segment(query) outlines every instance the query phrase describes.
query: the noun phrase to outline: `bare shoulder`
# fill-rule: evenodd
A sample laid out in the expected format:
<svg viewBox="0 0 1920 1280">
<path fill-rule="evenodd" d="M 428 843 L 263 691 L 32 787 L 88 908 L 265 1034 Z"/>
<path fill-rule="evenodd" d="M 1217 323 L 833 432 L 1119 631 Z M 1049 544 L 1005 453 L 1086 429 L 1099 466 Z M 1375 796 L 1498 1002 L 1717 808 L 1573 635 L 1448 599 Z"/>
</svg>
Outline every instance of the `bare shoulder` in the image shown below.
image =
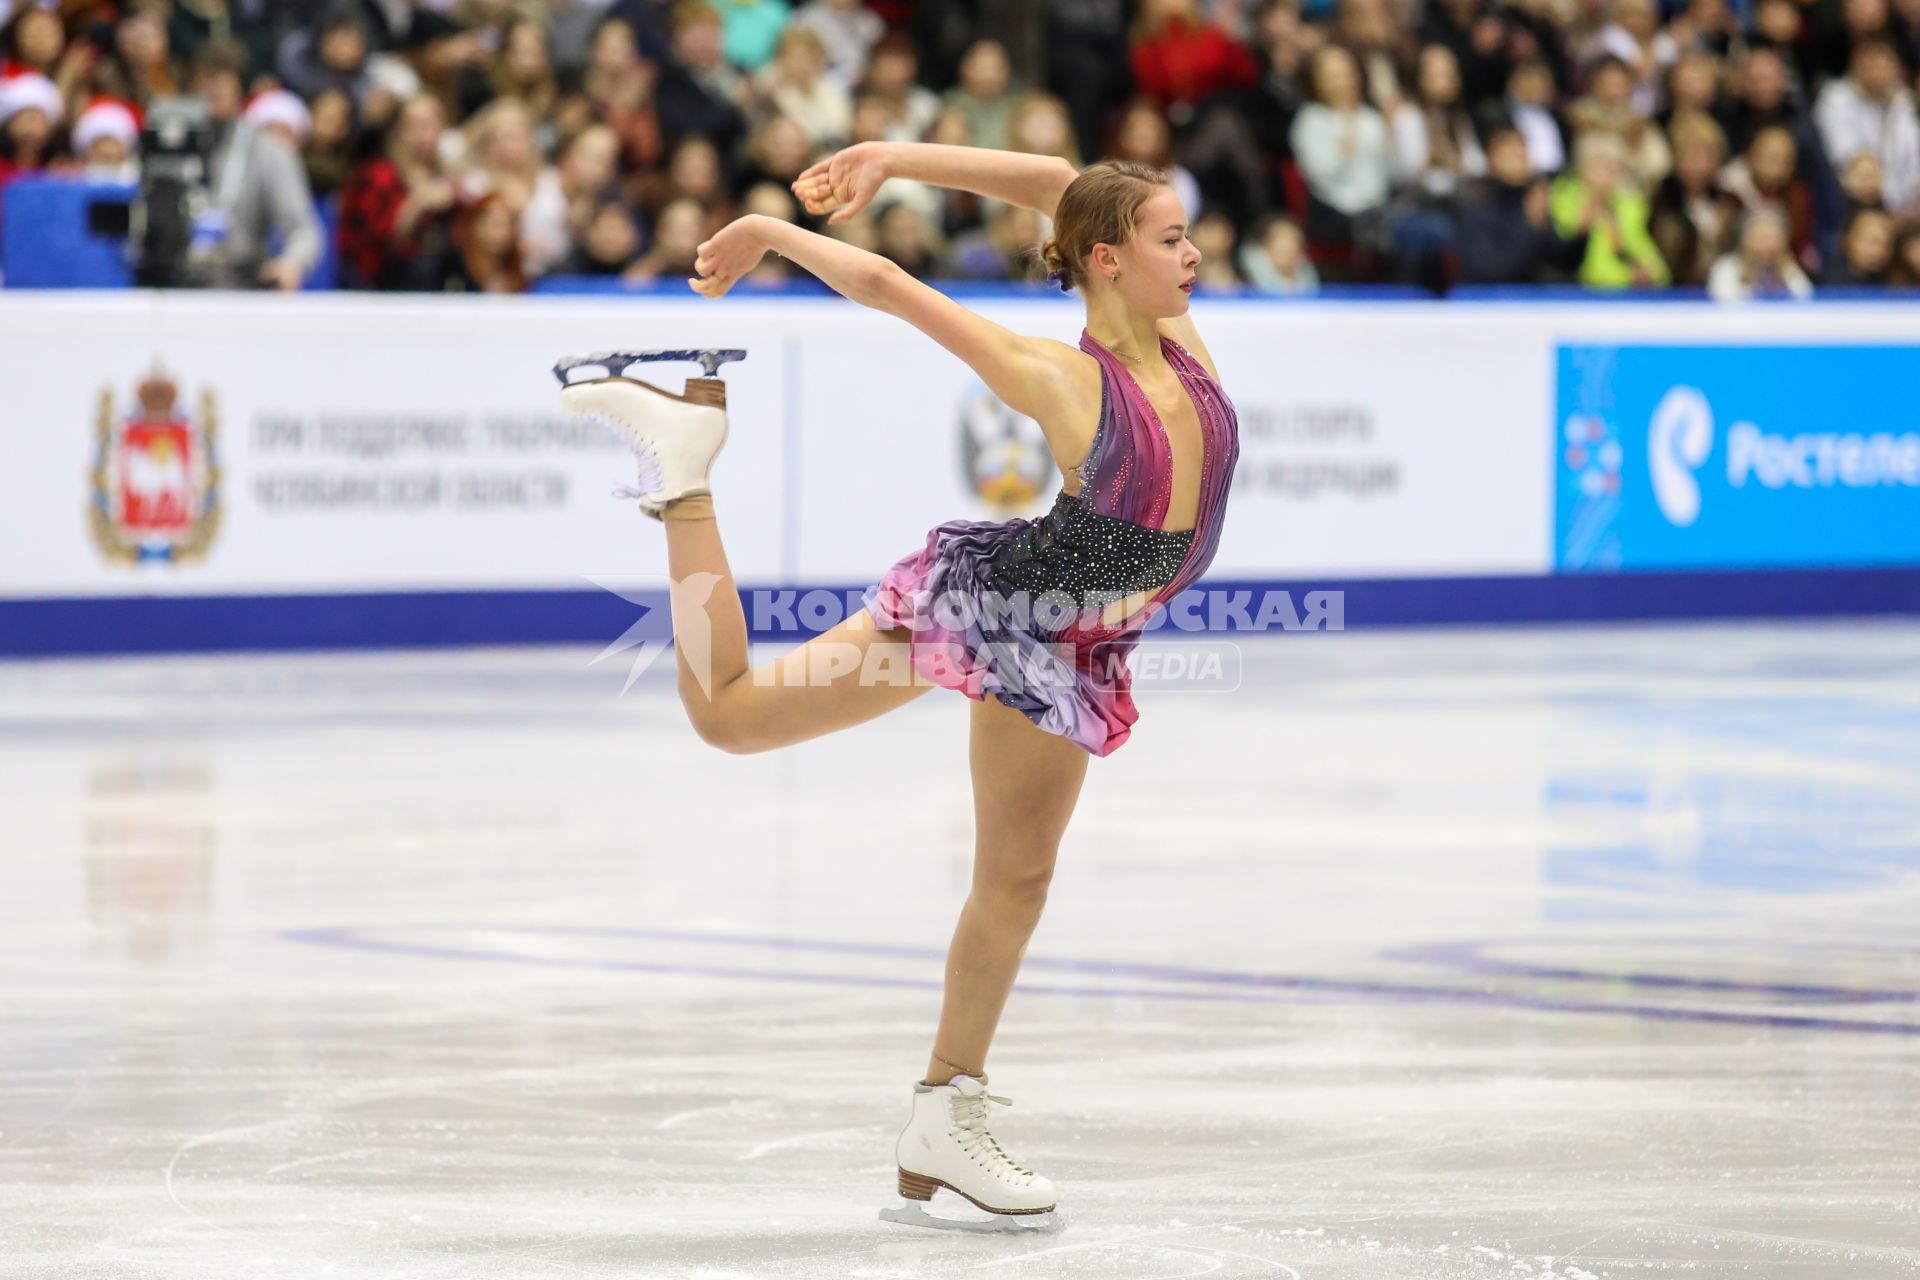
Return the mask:
<svg viewBox="0 0 1920 1280">
<path fill-rule="evenodd" d="M 1163 338 L 1173 341 L 1200 362 L 1210 376 L 1217 382 L 1219 378 L 1218 370 L 1212 357 L 1200 335 L 1190 313 L 1182 316 L 1164 318 L 1158 321 L 1158 331 Z"/>
</svg>

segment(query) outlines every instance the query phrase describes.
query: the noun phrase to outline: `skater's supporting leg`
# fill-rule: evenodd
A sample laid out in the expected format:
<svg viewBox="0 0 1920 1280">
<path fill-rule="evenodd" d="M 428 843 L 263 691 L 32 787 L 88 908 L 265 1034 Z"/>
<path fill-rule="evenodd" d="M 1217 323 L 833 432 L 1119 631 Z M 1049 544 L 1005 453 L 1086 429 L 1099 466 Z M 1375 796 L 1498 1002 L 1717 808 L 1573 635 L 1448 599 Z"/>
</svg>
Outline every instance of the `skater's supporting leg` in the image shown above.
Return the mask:
<svg viewBox="0 0 1920 1280">
<path fill-rule="evenodd" d="M 972 887 L 949 949 L 941 1021 L 925 1081 L 943 1085 L 957 1073 L 984 1074 L 986 1054 L 1031 935 L 1041 915 L 1060 842 L 1082 787 L 1090 756 L 1070 740 L 1038 729 L 1019 713 L 991 697 L 973 705 L 970 750 L 976 824 L 976 849 Z"/>
<path fill-rule="evenodd" d="M 786 746 L 869 720 L 916 698 L 934 686 L 911 669 L 908 629 L 881 629 L 869 612 L 859 610 L 827 632 L 754 671 L 749 670 L 749 636 L 745 616 L 708 497 L 696 497 L 668 504 L 665 510 L 679 694 L 696 731 L 706 742 L 732 753 L 750 753 Z"/>
</svg>

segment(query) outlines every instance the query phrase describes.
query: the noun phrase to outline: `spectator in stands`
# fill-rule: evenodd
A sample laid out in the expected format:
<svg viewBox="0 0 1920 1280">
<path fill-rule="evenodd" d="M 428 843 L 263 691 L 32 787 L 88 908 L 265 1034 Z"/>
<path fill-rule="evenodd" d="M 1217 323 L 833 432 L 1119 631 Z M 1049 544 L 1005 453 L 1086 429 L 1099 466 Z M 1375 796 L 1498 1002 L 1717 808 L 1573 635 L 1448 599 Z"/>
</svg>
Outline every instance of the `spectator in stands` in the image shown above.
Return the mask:
<svg viewBox="0 0 1920 1280">
<path fill-rule="evenodd" d="M 1197 220 L 1201 207 L 1201 191 L 1193 175 L 1176 161 L 1173 152 L 1172 134 L 1164 112 L 1148 99 L 1134 99 L 1121 114 L 1108 155 L 1115 159 L 1154 166 L 1169 174 L 1172 187 L 1191 221 Z"/>
<path fill-rule="evenodd" d="M 1388 8 L 1384 0 L 1337 0 L 1331 40 L 1347 49 L 1355 57 L 1359 101 L 1369 101 L 1384 112 L 1396 104 L 1404 94 L 1399 69 L 1413 64 L 1416 46 L 1411 34 Z M 1450 25 L 1452 18 L 1443 5 L 1428 14 L 1438 23 Z M 1455 11 L 1477 9 L 1481 0 L 1454 0 Z M 1425 34 L 1427 39 L 1445 39 L 1430 27 Z"/>
<path fill-rule="evenodd" d="M 1674 171 L 1656 188 L 1651 204 L 1650 231 L 1678 286 L 1703 287 L 1714 263 L 1731 248 L 1741 212 L 1740 201 L 1722 186 L 1719 177 L 1726 153 L 1725 135 L 1709 116 L 1696 112 L 1677 115 L 1671 125 L 1671 144 L 1675 156 Z"/>
<path fill-rule="evenodd" d="M 1189 230 L 1189 238 L 1202 256 L 1195 270 L 1198 283 L 1204 287 L 1233 290 L 1241 284 L 1236 267 L 1237 237 L 1233 223 L 1221 213 L 1210 211 L 1202 215 Z"/>
<path fill-rule="evenodd" d="M 301 158 L 314 194 L 322 199 L 335 195 L 345 184 L 356 158 L 357 124 L 353 105 L 347 95 L 336 90 L 329 90 L 316 97 L 311 105 L 310 134 L 302 150 Z"/>
<path fill-rule="evenodd" d="M 936 242 L 929 219 L 913 204 L 896 200 L 878 207 L 875 214 L 875 251 L 920 280 L 937 277 L 941 248 Z"/>
<path fill-rule="evenodd" d="M 581 131 L 566 146 L 557 165 L 542 167 L 521 220 L 522 264 L 529 277 L 537 278 L 556 269 L 586 232 L 596 210 L 609 201 L 619 199 L 618 176 L 619 140 L 610 128 L 600 124 Z"/>
<path fill-rule="evenodd" d="M 371 38 L 366 17 L 357 3 L 335 1 L 313 25 L 290 33 L 280 48 L 277 63 L 279 75 L 288 88 L 303 98 L 311 98 L 328 89 L 342 91 L 357 103 L 373 87 L 367 67 Z"/>
<path fill-rule="evenodd" d="M 1579 281 L 1591 288 L 1611 289 L 1663 286 L 1670 282 L 1669 271 L 1648 231 L 1649 202 L 1632 184 L 1626 147 L 1617 134 L 1599 131 L 1582 135 L 1575 144 L 1575 170 L 1556 179 L 1549 198 L 1552 221 L 1562 237 L 1587 236 L 1587 247 L 1579 268 Z"/>
<path fill-rule="evenodd" d="M 584 231 L 559 269 L 559 274 L 586 276 L 620 276 L 625 274 L 641 256 L 640 234 L 631 211 L 620 199 L 608 199 L 594 206 L 587 219 Z"/>
<path fill-rule="evenodd" d="M 1138 91 L 1163 108 L 1171 108 L 1180 122 L 1190 119 L 1194 105 L 1225 91 L 1251 86 L 1259 78 L 1259 66 L 1249 49 L 1225 29 L 1205 18 L 1197 0 L 1144 0 L 1131 32 L 1129 61 Z"/>
<path fill-rule="evenodd" d="M 424 93 L 406 102 L 387 132 L 384 152 L 358 164 L 342 191 L 338 230 L 341 286 L 354 289 L 440 289 L 444 284 L 453 217 L 458 205 L 458 189 L 440 160 L 445 121 L 440 100 Z"/>
<path fill-rule="evenodd" d="M 558 105 L 559 93 L 558 81 L 552 64 L 546 31 L 541 23 L 523 14 L 512 19 L 505 28 L 502 47 L 493 60 L 488 74 L 494 95 L 512 97 L 521 101 L 537 121 L 549 121 Z"/>
<path fill-rule="evenodd" d="M 675 149 L 667 171 L 666 200 L 690 199 L 698 203 L 711 221 L 721 225 L 733 215 L 731 190 L 720 152 L 706 138 L 688 137 Z"/>
<path fill-rule="evenodd" d="M 1009 142 L 1012 150 L 1029 154 L 1058 156 L 1079 167 L 1081 154 L 1066 106 L 1060 98 L 1044 93 L 1029 93 L 1021 96 L 1016 103 L 1009 126 Z"/>
<path fill-rule="evenodd" d="M 654 99 L 655 74 L 654 65 L 639 58 L 630 28 L 618 20 L 609 20 L 594 41 L 593 61 L 583 77 L 583 95 L 590 107 L 588 118 L 607 124 L 621 141 L 621 168 L 633 178 L 628 184 L 628 201 L 653 204 L 650 177 L 660 171 L 666 156 L 665 134 Z"/>
<path fill-rule="evenodd" d="M 773 56 L 791 16 L 791 9 L 786 0 L 723 0 L 720 9 L 723 19 L 723 48 L 725 57 L 730 64 L 750 73 L 759 71 Z"/>
<path fill-rule="evenodd" d="M 1463 99 L 1457 58 L 1449 46 L 1434 42 L 1421 50 L 1413 97 L 1401 101 L 1389 117 L 1395 140 L 1398 174 L 1404 182 L 1423 195 L 1443 199 L 1452 195 L 1466 179 L 1484 176 L 1487 171 L 1487 159 Z"/>
<path fill-rule="evenodd" d="M 1458 214 L 1457 244 L 1463 284 L 1506 285 L 1538 283 L 1548 278 L 1565 278 L 1575 272 L 1586 255 L 1589 226 L 1576 225 L 1563 234 L 1550 219 L 1548 182 L 1533 169 L 1527 140 L 1515 126 L 1497 129 L 1488 140 L 1489 173 L 1487 179 L 1467 185 Z"/>
<path fill-rule="evenodd" d="M 549 42 L 551 60 L 557 72 L 566 78 L 578 75 L 588 64 L 592 44 L 599 26 L 608 21 L 617 22 L 624 28 L 637 49 L 637 40 L 632 27 L 617 16 L 609 17 L 604 0 L 548 0 L 546 32 Z"/>
<path fill-rule="evenodd" d="M 1687 0 L 1671 22 L 1669 30 L 1679 48 L 1683 60 L 1690 52 L 1709 55 L 1717 63 L 1731 52 L 1741 36 L 1741 20 L 1727 0 Z"/>
<path fill-rule="evenodd" d="M 59 142 L 58 127 L 64 119 L 64 109 L 58 89 L 52 80 L 37 73 L 27 73 L 0 82 L 0 190 L 16 178 L 38 173 L 46 168 L 55 155 Z"/>
<path fill-rule="evenodd" d="M 1846 165 L 1840 177 L 1845 202 L 1845 221 L 1850 222 L 1853 214 L 1863 209 L 1885 210 L 1882 169 L 1877 153 L 1864 150 L 1856 153 Z"/>
<path fill-rule="evenodd" d="M 1758 0 L 1754 6 L 1753 29 L 1749 39 L 1751 48 L 1768 50 L 1776 55 L 1785 74 L 1789 94 L 1798 98 L 1806 98 L 1814 78 L 1815 64 L 1812 42 L 1797 0 Z"/>
<path fill-rule="evenodd" d="M 528 110 L 514 98 L 499 98 L 474 115 L 465 126 L 467 169 L 461 176 L 462 198 L 471 201 L 488 192 L 497 192 L 516 214 L 525 208 L 545 166 L 534 144 L 534 123 Z"/>
<path fill-rule="evenodd" d="M 1686 114 L 1699 114 L 1718 119 L 1722 112 L 1721 61 L 1714 53 L 1698 49 L 1689 49 L 1675 62 L 1668 77 L 1665 109 L 1657 118 L 1659 124 L 1669 128 L 1674 117 Z M 1725 0 L 1711 0 L 1720 5 Z"/>
<path fill-rule="evenodd" d="M 183 87 L 169 44 L 168 29 L 154 12 L 135 10 L 123 16 L 113 30 L 113 51 L 94 65 L 92 93 L 131 102 L 142 110 L 156 98 L 180 94 Z"/>
<path fill-rule="evenodd" d="M 302 98 L 286 90 L 274 89 L 257 95 L 249 102 L 242 114 L 242 119 L 277 139 L 285 146 L 297 154 L 302 150 L 311 134 L 311 112 Z"/>
<path fill-rule="evenodd" d="M 1362 99 L 1359 65 L 1343 46 L 1325 45 L 1318 51 L 1311 66 L 1315 100 L 1300 108 L 1291 131 L 1291 145 L 1311 197 L 1305 230 L 1309 241 L 1349 245 L 1354 239 L 1354 220 L 1382 209 L 1389 193 L 1394 160 L 1391 136 L 1382 115 Z"/>
<path fill-rule="evenodd" d="M 1319 275 L 1307 255 L 1305 238 L 1298 226 L 1284 216 L 1268 215 L 1242 241 L 1236 260 L 1241 276 L 1260 292 L 1302 296 L 1318 293 Z"/>
<path fill-rule="evenodd" d="M 883 21 L 860 0 L 810 0 L 792 18 L 793 25 L 812 30 L 820 37 L 827 53 L 828 73 L 850 91 L 862 80 L 871 50 L 884 33 Z"/>
<path fill-rule="evenodd" d="M 263 284 L 283 290 L 296 290 L 318 261 L 324 244 L 313 197 L 297 153 L 277 137 L 241 118 L 245 50 L 235 44 L 214 42 L 202 48 L 194 66 L 193 91 L 208 103 L 214 123 L 214 139 L 207 184 L 227 226 L 210 282 L 214 287 L 249 288 Z M 277 239 L 281 246 L 276 256 L 268 247 Z"/>
<path fill-rule="evenodd" d="M 1829 157 L 1842 168 L 1858 152 L 1872 150 L 1882 163 L 1884 201 L 1897 215 L 1920 206 L 1920 123 L 1912 94 L 1903 83 L 1903 70 L 1899 54 L 1891 42 L 1879 37 L 1862 40 L 1854 49 L 1847 76 L 1830 82 L 1821 93 L 1814 113 Z"/>
<path fill-rule="evenodd" d="M 1509 119 L 1525 140 L 1530 168 L 1540 174 L 1553 175 L 1565 167 L 1570 137 L 1566 123 L 1555 107 L 1556 83 L 1550 66 L 1544 59 L 1530 58 L 1518 62 L 1509 78 L 1504 105 Z"/>
<path fill-rule="evenodd" d="M 479 33 L 464 28 L 442 13 L 422 8 L 414 10 L 405 43 L 409 67 L 416 73 L 424 89 L 439 98 L 450 122 L 459 124 L 486 105 L 493 96 L 487 74 L 488 50 Z"/>
<path fill-rule="evenodd" d="M 1790 240 L 1797 258 L 1809 266 L 1817 265 L 1818 253 L 1815 238 L 1813 194 L 1797 174 L 1797 147 L 1789 130 L 1777 126 L 1760 130 L 1745 154 L 1726 167 L 1722 176 L 1722 186 L 1736 198 L 1747 213 L 1765 210 L 1779 213 L 1790 230 Z"/>
<path fill-rule="evenodd" d="M 1444 0 L 1426 7 L 1425 20 L 1414 34 L 1421 45 L 1439 43 L 1451 49 L 1459 66 L 1466 101 L 1480 101 L 1497 96 L 1511 72 L 1512 21 L 1507 8 L 1476 0 Z M 1411 50 L 1401 60 L 1403 65 L 1412 66 Z"/>
<path fill-rule="evenodd" d="M 61 18 L 54 10 L 38 7 L 26 7 L 18 11 L 10 22 L 0 26 L 0 82 L 28 74 L 37 74 L 50 80 L 59 91 L 63 104 L 77 101 L 97 53 L 90 41 L 68 41 Z"/>
<path fill-rule="evenodd" d="M 1888 282 L 1890 286 L 1906 289 L 1920 288 L 1920 219 L 1904 223 L 1897 232 Z"/>
<path fill-rule="evenodd" d="M 769 182 L 784 191 L 812 162 L 817 150 L 806 133 L 793 119 L 780 114 L 768 116 L 750 140 L 747 149 L 747 161 L 734 189 L 742 190 L 762 182 Z"/>
<path fill-rule="evenodd" d="M 192 60 L 203 46 L 218 39 L 240 44 L 248 53 L 248 65 L 255 68 L 273 68 L 282 42 L 304 16 L 296 11 L 310 6 L 288 4 L 281 0 L 174 0 L 167 23 L 170 47 L 180 56 Z"/>
<path fill-rule="evenodd" d="M 1589 94 L 1572 105 L 1570 119 L 1576 135 L 1605 132 L 1619 138 L 1626 152 L 1631 177 L 1642 190 L 1652 189 L 1671 169 L 1671 152 L 1655 120 L 1640 111 L 1634 102 L 1634 80 L 1628 64 L 1610 55 L 1595 65 L 1589 73 Z"/>
<path fill-rule="evenodd" d="M 1651 117 L 1663 107 L 1662 95 L 1669 68 L 1678 60 L 1679 48 L 1672 35 L 1662 29 L 1656 0 L 1616 0 L 1613 22 L 1601 32 L 1600 47 L 1627 70 L 1630 78 L 1629 99 L 1633 111 L 1643 117 Z"/>
<path fill-rule="evenodd" d="M 131 110 L 124 104 L 104 99 L 88 107 L 75 122 L 70 143 L 85 180 L 98 183 L 133 184 L 139 181 L 138 145 L 139 125 Z"/>
<path fill-rule="evenodd" d="M 1011 69 L 1005 48 L 997 39 L 974 40 L 962 58 L 959 69 L 959 83 L 945 95 L 947 109 L 959 111 L 966 118 L 971 145 L 998 150 L 1007 149 L 1012 115 L 1018 96 L 1010 89 Z"/>
<path fill-rule="evenodd" d="M 670 202 L 660 213 L 654 224 L 653 242 L 644 256 L 627 269 L 626 278 L 635 281 L 693 277 L 698 247 L 709 236 L 710 222 L 708 214 L 696 201 L 683 198 Z"/>
<path fill-rule="evenodd" d="M 1759 129 L 1774 125 L 1793 126 L 1803 114 L 1789 95 L 1788 71 L 1779 51 L 1769 46 L 1757 45 L 1748 51 L 1738 70 L 1737 86 L 1727 110 L 1726 125 L 1730 153 L 1743 153 Z"/>
<path fill-rule="evenodd" d="M 875 45 L 861 91 L 863 98 L 878 102 L 887 115 L 886 137 L 894 141 L 913 142 L 921 141 L 940 113 L 939 97 L 917 84 L 918 58 L 910 41 L 902 35 L 890 34 Z"/>
<path fill-rule="evenodd" d="M 761 72 L 758 85 L 761 100 L 771 112 L 793 121 L 803 130 L 812 148 L 839 147 L 850 136 L 852 101 L 846 88 L 827 73 L 826 50 L 817 30 L 793 24 L 782 35 L 775 57 Z"/>
<path fill-rule="evenodd" d="M 671 20 L 671 57 L 661 70 L 655 94 L 662 128 L 670 146 L 694 134 L 705 137 L 723 150 L 730 153 L 745 133 L 747 112 L 751 98 L 749 81 L 725 60 L 722 51 L 723 29 L 720 15 L 701 0 L 687 0 L 675 7 Z"/>
<path fill-rule="evenodd" d="M 498 191 L 491 191 L 462 208 L 452 225 L 455 249 L 441 288 L 449 292 L 522 293 L 530 281 L 520 263 L 518 220 L 513 209 Z"/>
<path fill-rule="evenodd" d="M 1826 78 L 1837 79 L 1847 74 L 1854 54 L 1864 42 L 1871 40 L 1885 41 L 1897 46 L 1898 41 L 1888 0 L 1840 0 L 1837 15 L 1831 15 L 1817 42 L 1820 71 Z"/>
<path fill-rule="evenodd" d="M 1742 230 L 1738 250 L 1718 260 L 1709 275 L 1708 292 L 1718 302 L 1735 302 L 1754 298 L 1777 297 L 1810 298 L 1813 285 L 1792 256 L 1786 219 L 1775 209 L 1759 209 L 1749 214 Z"/>
<path fill-rule="evenodd" d="M 1039 274 L 1034 249 L 1044 238 L 1039 215 L 1023 207 L 1001 204 L 982 227 L 950 241 L 945 265 L 950 276 L 972 280 L 1032 280 Z"/>
<path fill-rule="evenodd" d="M 1888 282 L 1894 258 L 1895 226 L 1892 218 L 1883 211 L 1869 208 L 1856 213 L 1847 227 L 1842 244 L 1842 250 L 1823 272 L 1820 281 L 1823 286 L 1885 286 Z"/>
</svg>

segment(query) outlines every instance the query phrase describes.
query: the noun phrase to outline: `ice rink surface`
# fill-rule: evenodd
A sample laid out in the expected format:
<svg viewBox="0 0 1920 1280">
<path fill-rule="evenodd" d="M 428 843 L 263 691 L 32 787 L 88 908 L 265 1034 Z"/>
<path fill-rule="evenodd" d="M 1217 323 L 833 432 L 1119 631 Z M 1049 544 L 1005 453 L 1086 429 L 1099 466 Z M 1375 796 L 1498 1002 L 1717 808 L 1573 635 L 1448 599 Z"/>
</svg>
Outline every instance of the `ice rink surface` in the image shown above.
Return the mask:
<svg viewBox="0 0 1920 1280">
<path fill-rule="evenodd" d="M 704 747 L 684 724 L 663 663 L 621 697 L 625 666 L 577 649 L 0 665 L 0 1274 L 11 1280 L 591 1277 L 1367 1278 L 1722 1277 L 1834 1280 L 1920 1275 L 1920 626 L 1827 624 L 1304 634 L 1249 642 L 1235 692 L 1143 691 L 1135 738 L 1092 768 L 1042 923 L 989 1065 L 1004 1145 L 1061 1185 L 1064 1229 L 1048 1236 L 952 1235 L 878 1221 L 894 1198 L 892 1147 L 931 1040 L 943 949 L 966 888 L 972 846 L 964 699 L 938 690 L 890 718 L 777 754 L 733 758 Z"/>
</svg>

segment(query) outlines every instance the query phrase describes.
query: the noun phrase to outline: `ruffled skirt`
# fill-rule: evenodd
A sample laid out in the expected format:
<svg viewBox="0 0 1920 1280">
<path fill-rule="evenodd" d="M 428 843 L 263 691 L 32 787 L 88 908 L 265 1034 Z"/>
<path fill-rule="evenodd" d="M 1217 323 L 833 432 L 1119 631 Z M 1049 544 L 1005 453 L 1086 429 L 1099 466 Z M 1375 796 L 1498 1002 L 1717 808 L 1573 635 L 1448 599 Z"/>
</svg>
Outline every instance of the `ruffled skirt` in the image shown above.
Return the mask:
<svg viewBox="0 0 1920 1280">
<path fill-rule="evenodd" d="M 863 593 L 863 603 L 882 627 L 911 629 L 912 666 L 930 681 L 979 701 L 990 695 L 1021 713 L 1042 730 L 1068 738 L 1095 756 L 1107 756 L 1128 738 L 1137 716 L 1126 659 L 1138 641 L 1139 627 L 1087 629 L 1079 609 L 1054 611 L 1009 597 L 1009 584 L 993 572 L 992 561 L 1038 520 L 1018 519 L 1006 522 L 951 521 L 930 530 L 925 547 L 901 559 Z"/>
</svg>

